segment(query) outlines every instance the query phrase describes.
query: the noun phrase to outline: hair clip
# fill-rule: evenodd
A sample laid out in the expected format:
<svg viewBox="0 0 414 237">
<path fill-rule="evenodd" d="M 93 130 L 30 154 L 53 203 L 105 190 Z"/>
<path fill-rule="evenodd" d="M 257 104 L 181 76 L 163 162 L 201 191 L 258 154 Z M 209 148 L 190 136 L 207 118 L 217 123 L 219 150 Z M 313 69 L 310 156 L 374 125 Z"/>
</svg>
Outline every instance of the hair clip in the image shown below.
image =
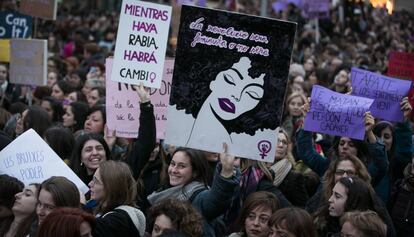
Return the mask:
<svg viewBox="0 0 414 237">
<path fill-rule="evenodd" d="M 348 177 L 349 181 L 353 184 L 353 179 L 350 177 Z"/>
</svg>

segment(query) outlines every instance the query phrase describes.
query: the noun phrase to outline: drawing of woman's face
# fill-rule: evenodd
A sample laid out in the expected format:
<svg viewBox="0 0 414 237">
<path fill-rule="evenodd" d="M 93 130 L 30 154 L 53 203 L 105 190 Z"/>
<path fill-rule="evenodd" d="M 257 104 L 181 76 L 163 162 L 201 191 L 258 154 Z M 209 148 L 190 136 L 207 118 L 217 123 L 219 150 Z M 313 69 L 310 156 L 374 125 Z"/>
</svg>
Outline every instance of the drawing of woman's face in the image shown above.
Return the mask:
<svg viewBox="0 0 414 237">
<path fill-rule="evenodd" d="M 219 72 L 215 79 L 210 84 L 211 93 L 209 97 L 213 99 L 209 100 L 212 110 L 222 119 L 227 120 L 231 120 L 236 118 L 242 114 L 255 108 L 262 98 L 264 93 L 264 73 L 257 78 L 253 78 L 249 76 L 248 71 L 251 67 L 251 63 L 250 59 L 246 57 L 242 57 L 239 62 L 233 64 L 232 67 L 224 71 Z"/>
</svg>

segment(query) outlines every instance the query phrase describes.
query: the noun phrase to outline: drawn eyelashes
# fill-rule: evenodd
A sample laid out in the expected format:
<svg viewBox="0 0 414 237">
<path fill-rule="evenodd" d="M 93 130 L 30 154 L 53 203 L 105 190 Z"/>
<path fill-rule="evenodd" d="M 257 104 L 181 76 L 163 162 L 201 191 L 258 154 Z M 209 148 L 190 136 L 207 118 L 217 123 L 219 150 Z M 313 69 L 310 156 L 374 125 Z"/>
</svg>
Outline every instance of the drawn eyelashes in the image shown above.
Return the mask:
<svg viewBox="0 0 414 237">
<path fill-rule="evenodd" d="M 224 73 L 224 80 L 228 83 L 232 85 L 236 86 L 236 83 L 235 85 L 234 80 L 231 75 Z"/>
</svg>

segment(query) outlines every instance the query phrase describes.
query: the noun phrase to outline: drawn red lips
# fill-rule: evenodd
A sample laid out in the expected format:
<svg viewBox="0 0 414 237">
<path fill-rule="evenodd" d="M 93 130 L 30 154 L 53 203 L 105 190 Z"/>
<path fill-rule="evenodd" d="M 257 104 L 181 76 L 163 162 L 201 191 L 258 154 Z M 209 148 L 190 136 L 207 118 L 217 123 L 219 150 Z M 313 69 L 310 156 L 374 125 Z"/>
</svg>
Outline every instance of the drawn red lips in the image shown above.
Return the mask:
<svg viewBox="0 0 414 237">
<path fill-rule="evenodd" d="M 235 111 L 235 105 L 227 98 L 219 98 L 218 100 L 220 108 L 226 112 L 233 113 L 234 115 Z"/>
</svg>

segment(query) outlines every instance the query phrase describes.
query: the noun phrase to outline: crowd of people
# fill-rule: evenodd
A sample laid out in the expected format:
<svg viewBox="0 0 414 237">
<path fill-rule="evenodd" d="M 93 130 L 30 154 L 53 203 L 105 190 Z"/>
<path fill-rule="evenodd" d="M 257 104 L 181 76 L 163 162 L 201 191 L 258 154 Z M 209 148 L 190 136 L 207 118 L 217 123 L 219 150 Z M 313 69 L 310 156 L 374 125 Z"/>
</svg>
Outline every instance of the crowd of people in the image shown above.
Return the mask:
<svg viewBox="0 0 414 237">
<path fill-rule="evenodd" d="M 286 93 L 283 120 L 278 131 L 276 153 L 272 164 L 229 155 L 226 142 L 220 154 L 182 147 L 176 147 L 156 138 L 156 124 L 149 89 L 141 85 L 136 87 L 140 105 L 139 130 L 137 138 L 131 139 L 117 137 L 106 127 L 105 90 L 105 58 L 113 54 L 119 17 L 115 12 L 77 12 L 63 4 L 59 7 L 57 21 L 39 21 L 36 38 L 48 39 L 47 85 L 35 87 L 11 84 L 8 63 L 0 63 L 0 151 L 28 129 L 34 129 L 90 189 L 88 193 L 81 193 L 73 182 L 62 176 L 53 176 L 40 183 L 35 183 L 25 186 L 22 181 L 5 174 L 0 174 L 0 236 L 10 237 L 37 236 L 41 237 L 104 236 L 213 236 L 250 237 L 283 236 L 295 237 L 338 236 L 379 237 L 414 236 L 414 174 L 413 117 L 412 108 L 406 96 L 400 103 L 405 121 L 395 123 L 374 118 L 369 111 L 364 115 L 365 139 L 361 140 L 310 132 L 303 129 L 313 85 L 321 85 L 339 93 L 348 94 L 353 90 L 350 78 L 351 67 L 356 67 L 386 75 L 388 68 L 388 56 L 391 51 L 414 52 L 414 15 L 400 10 L 390 15 L 383 9 L 373 9 L 367 5 L 345 6 L 345 19 L 340 18 L 338 6 L 331 6 L 330 19 L 319 19 L 319 28 L 314 27 L 315 21 L 302 18 L 300 7 L 290 4 L 283 11 L 277 12 L 269 5 L 268 14 L 274 18 L 298 22 Z M 260 1 L 241 0 L 219 5 L 221 8 L 259 15 Z M 167 56 L 174 57 L 176 38 L 172 35 L 168 43 Z M 13 3 L 0 5 L 2 9 L 17 8 Z"/>
</svg>

